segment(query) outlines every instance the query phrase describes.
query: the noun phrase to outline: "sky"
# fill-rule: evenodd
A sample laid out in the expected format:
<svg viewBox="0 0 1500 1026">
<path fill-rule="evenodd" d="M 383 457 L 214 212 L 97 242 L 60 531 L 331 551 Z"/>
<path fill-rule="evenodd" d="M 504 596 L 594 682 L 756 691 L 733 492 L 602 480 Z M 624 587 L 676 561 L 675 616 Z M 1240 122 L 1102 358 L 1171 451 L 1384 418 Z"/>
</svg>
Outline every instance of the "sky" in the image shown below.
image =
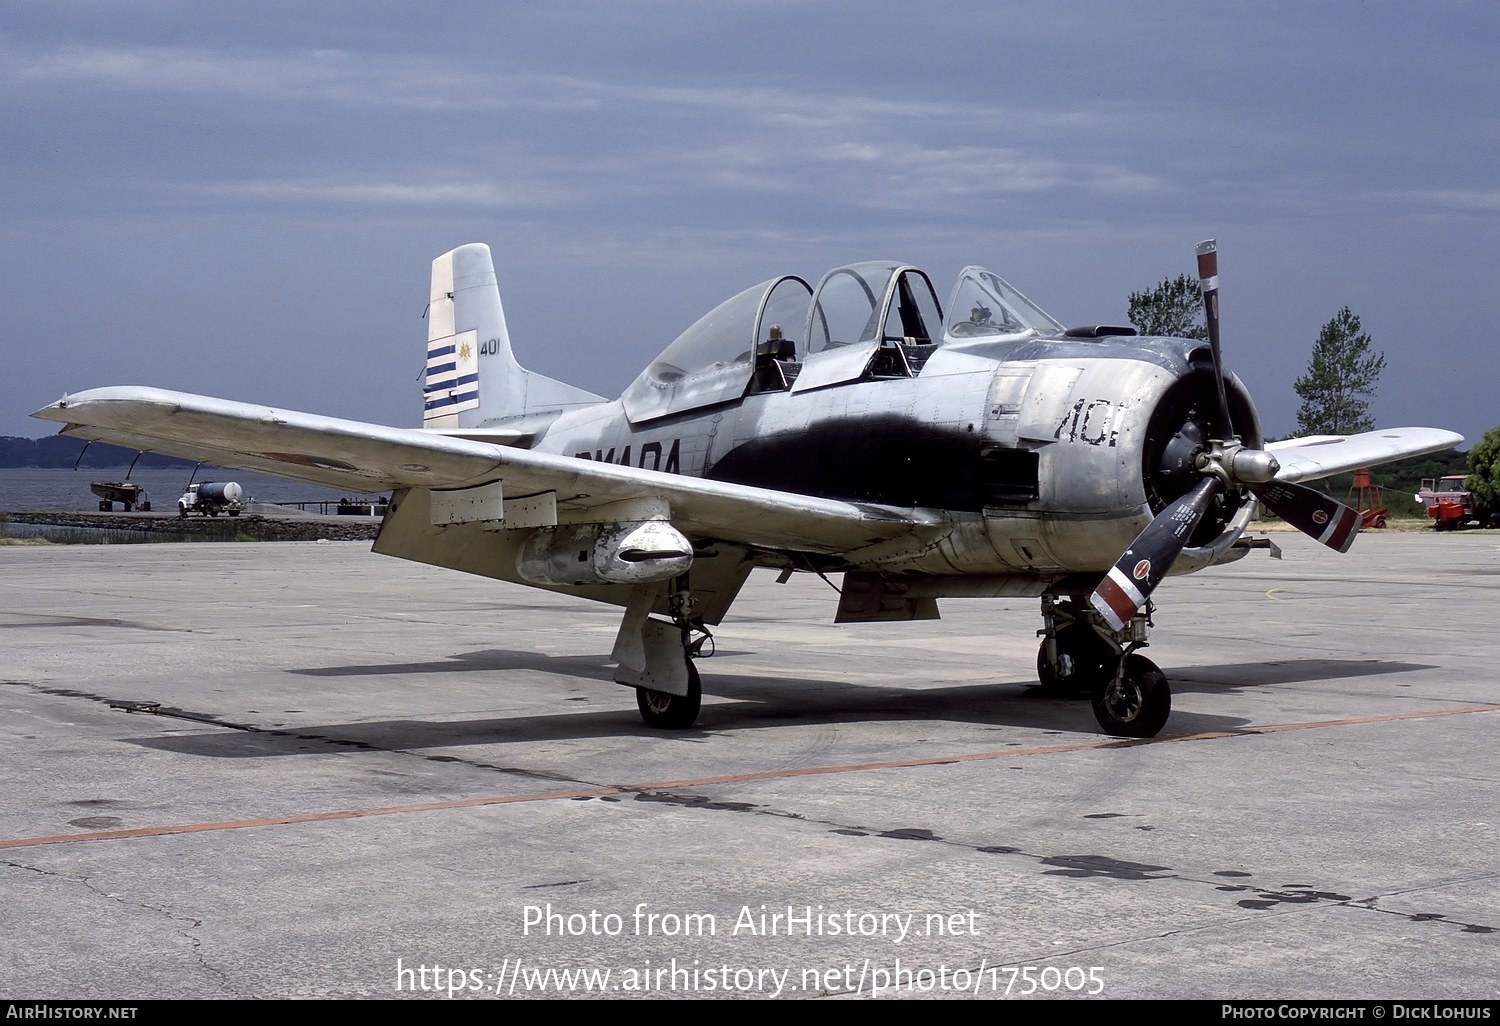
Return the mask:
<svg viewBox="0 0 1500 1026">
<path fill-rule="evenodd" d="M 26 415 L 68 392 L 117 383 L 150 385 L 386 424 L 418 425 L 430 260 L 468 241 L 491 246 L 515 351 L 525 366 L 613 398 L 682 330 L 723 299 L 782 272 L 810 278 L 857 259 L 898 259 L 926 268 L 944 298 L 964 265 L 989 266 L 1065 324 L 1125 323 L 1129 295 L 1194 269 L 1195 243 L 1218 238 L 1225 361 L 1249 386 L 1268 436 L 1292 433 L 1299 401 L 1293 390 L 1321 326 L 1348 305 L 1387 361 L 1372 408 L 1377 426 L 1431 425 L 1463 432 L 1470 446 L 1500 421 L 1500 364 L 1492 336 L 1500 294 L 1500 6 L 1487 1 L 1265 0 L 1256 3 L 682 0 L 445 3 L 6 0 L 0 7 L 0 343 L 10 372 L 0 377 L 0 435 L 45 436 L 52 426 Z"/>
</svg>

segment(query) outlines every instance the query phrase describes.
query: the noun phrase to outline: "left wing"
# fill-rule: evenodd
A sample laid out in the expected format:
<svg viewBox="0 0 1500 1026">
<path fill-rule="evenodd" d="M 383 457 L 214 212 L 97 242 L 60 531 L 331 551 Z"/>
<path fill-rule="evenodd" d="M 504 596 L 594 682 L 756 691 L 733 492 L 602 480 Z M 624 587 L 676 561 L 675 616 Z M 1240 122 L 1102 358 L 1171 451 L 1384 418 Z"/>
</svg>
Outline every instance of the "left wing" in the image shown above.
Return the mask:
<svg viewBox="0 0 1500 1026">
<path fill-rule="evenodd" d="M 1367 432 L 1348 436 L 1316 436 L 1288 439 L 1267 444 L 1264 448 L 1273 454 L 1281 467 L 1275 480 L 1293 483 L 1312 480 L 1410 457 L 1449 450 L 1464 442 L 1463 435 L 1441 429 L 1410 427 Z"/>
<path fill-rule="evenodd" d="M 844 553 L 899 538 L 935 538 L 950 529 L 948 517 L 940 511 L 845 502 L 544 453 L 421 430 L 382 426 L 139 386 L 122 386 L 81 391 L 35 412 L 32 416 L 63 423 L 62 434 L 358 491 L 381 491 L 399 488 L 460 489 L 499 482 L 506 499 L 553 493 L 559 509 L 580 510 L 625 500 L 655 498 L 668 504 L 673 524 L 689 535 L 784 551 Z"/>
</svg>

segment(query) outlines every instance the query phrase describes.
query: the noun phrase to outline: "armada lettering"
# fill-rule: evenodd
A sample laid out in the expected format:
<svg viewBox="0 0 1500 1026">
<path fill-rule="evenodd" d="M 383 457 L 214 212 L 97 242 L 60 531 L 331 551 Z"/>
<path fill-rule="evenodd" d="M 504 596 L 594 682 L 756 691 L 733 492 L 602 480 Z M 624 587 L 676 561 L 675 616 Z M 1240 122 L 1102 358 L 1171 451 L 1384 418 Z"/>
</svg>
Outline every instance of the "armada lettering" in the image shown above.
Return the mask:
<svg viewBox="0 0 1500 1026">
<path fill-rule="evenodd" d="M 673 438 L 663 458 L 663 443 L 654 441 L 643 444 L 640 448 L 637 468 L 680 474 L 680 439 Z M 631 466 L 631 445 L 626 445 L 617 458 L 615 446 L 608 449 L 582 450 L 573 453 L 574 458 Z"/>
<path fill-rule="evenodd" d="M 680 473 L 680 440 L 674 438 L 671 442 L 671 446 L 666 456 L 664 468 L 662 464 L 662 446 L 660 442 L 649 442 L 642 445 L 640 453 L 640 461 L 638 465 L 641 469 L 663 470 L 667 473 Z M 650 467 L 647 464 L 647 456 L 649 452 L 652 460 Z"/>
</svg>

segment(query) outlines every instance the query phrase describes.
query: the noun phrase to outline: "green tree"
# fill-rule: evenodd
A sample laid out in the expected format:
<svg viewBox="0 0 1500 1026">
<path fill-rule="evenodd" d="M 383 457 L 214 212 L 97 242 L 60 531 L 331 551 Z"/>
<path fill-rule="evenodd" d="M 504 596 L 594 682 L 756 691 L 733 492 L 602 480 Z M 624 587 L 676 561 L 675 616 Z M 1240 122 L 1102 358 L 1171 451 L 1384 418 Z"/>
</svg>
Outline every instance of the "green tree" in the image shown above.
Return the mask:
<svg viewBox="0 0 1500 1026">
<path fill-rule="evenodd" d="M 1370 430 L 1374 424 L 1369 409 L 1385 360 L 1384 353 L 1372 352 L 1372 339 L 1361 328 L 1359 318 L 1346 306 L 1322 328 L 1314 345 L 1307 373 L 1297 379 L 1294 386 L 1302 401 L 1297 414 L 1298 434 L 1346 434 Z"/>
<path fill-rule="evenodd" d="M 1184 274 L 1174 279 L 1165 279 L 1150 291 L 1130 294 L 1128 313 L 1129 322 L 1143 335 L 1156 335 L 1205 340 L 1209 338 L 1203 318 L 1203 302 L 1199 281 Z"/>
<path fill-rule="evenodd" d="M 1489 514 L 1500 512 L 1500 427 L 1495 427 L 1486 432 L 1483 438 L 1470 452 L 1468 458 L 1468 477 L 1465 485 L 1473 494 L 1477 514 L 1482 518 L 1487 518 Z"/>
</svg>

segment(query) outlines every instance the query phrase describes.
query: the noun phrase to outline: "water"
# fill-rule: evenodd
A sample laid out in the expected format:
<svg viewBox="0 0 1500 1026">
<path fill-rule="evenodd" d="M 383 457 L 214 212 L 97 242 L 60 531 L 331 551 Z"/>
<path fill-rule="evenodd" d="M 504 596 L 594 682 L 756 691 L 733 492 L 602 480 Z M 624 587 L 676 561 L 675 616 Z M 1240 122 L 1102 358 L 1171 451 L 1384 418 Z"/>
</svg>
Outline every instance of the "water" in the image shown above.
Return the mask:
<svg viewBox="0 0 1500 1026">
<path fill-rule="evenodd" d="M 89 490 L 92 481 L 124 481 L 127 467 L 115 468 L 0 468 L 0 511 L 97 511 L 100 499 Z M 311 485 L 261 473 L 202 466 L 193 480 L 200 482 L 211 480 L 237 482 L 242 486 L 246 501 L 282 503 L 336 501 L 351 494 L 319 485 Z M 146 489 L 154 511 L 173 512 L 193 473 L 192 467 L 136 469 L 129 478 Z"/>
</svg>

